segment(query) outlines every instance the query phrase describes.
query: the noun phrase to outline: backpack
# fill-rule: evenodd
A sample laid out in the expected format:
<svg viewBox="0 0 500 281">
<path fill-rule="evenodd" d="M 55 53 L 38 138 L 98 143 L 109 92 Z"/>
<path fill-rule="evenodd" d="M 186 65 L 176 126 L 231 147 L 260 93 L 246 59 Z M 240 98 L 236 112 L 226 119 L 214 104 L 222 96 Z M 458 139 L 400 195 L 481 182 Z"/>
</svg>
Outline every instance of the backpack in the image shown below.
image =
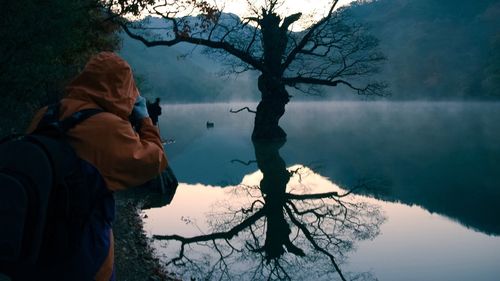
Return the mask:
<svg viewBox="0 0 500 281">
<path fill-rule="evenodd" d="M 77 112 L 62 120 L 58 120 L 60 103 L 49 106 L 34 132 L 28 135 L 13 137 L 0 142 L 0 271 L 18 280 L 46 280 L 92 280 L 104 257 L 97 259 L 94 264 L 83 264 L 73 257 L 84 245 L 82 234 L 93 217 L 105 217 L 111 220 L 115 213 L 106 212 L 102 207 L 105 200 L 112 198 L 111 192 L 106 189 L 102 177 L 94 167 L 78 157 L 68 141 L 66 133 L 74 127 L 88 118 L 103 111 L 99 109 L 87 109 Z M 61 266 L 80 270 L 78 278 L 61 275 Z"/>
</svg>

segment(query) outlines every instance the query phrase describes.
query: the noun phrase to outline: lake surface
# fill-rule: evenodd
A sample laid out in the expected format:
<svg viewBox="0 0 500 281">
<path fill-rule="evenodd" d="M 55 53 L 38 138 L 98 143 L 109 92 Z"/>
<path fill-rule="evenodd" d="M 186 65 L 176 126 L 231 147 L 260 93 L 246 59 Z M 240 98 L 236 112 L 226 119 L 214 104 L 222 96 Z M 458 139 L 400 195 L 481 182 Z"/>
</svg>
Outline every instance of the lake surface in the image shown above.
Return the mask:
<svg viewBox="0 0 500 281">
<path fill-rule="evenodd" d="M 458 280 L 499 281 L 500 274 L 500 104 L 445 102 L 345 102 L 295 103 L 291 102 L 280 124 L 288 134 L 287 142 L 274 144 L 252 143 L 250 139 L 254 115 L 246 112 L 231 114 L 228 110 L 248 106 L 255 108 L 256 104 L 221 104 L 163 105 L 163 114 L 160 119 L 162 137 L 176 141 L 166 145 L 169 161 L 181 183 L 171 204 L 145 210 L 145 230 L 150 236 L 156 235 L 153 244 L 169 272 L 174 273 L 183 280 L 347 280 Z M 214 128 L 206 128 L 206 121 L 214 122 Z"/>
</svg>

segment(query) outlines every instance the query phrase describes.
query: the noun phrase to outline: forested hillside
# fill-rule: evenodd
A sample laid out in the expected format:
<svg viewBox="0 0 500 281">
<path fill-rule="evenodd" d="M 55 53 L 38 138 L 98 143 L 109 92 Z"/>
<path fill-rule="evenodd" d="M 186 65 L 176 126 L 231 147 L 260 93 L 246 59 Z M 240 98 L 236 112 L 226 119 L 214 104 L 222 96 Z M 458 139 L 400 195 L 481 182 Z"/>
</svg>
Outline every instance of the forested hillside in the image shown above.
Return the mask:
<svg viewBox="0 0 500 281">
<path fill-rule="evenodd" d="M 256 84 L 257 75 L 253 73 L 246 73 L 236 76 L 221 75 L 222 66 L 214 59 L 208 57 L 201 53 L 202 47 L 186 44 L 182 44 L 171 47 L 158 47 L 148 48 L 141 43 L 122 34 L 123 38 L 123 46 L 120 53 L 132 66 L 139 81 L 139 87 L 143 95 L 149 98 L 160 96 L 165 101 L 172 103 L 215 102 L 237 100 L 257 100 L 259 94 Z"/>
<path fill-rule="evenodd" d="M 472 1 L 394 0 L 380 0 L 367 3 L 359 3 L 352 8 L 352 13 L 357 20 L 369 24 L 373 34 L 380 40 L 380 45 L 388 60 L 382 74 L 384 78 L 391 86 L 393 98 L 430 99 L 485 98 L 500 97 L 500 2 L 493 0 Z"/>
</svg>

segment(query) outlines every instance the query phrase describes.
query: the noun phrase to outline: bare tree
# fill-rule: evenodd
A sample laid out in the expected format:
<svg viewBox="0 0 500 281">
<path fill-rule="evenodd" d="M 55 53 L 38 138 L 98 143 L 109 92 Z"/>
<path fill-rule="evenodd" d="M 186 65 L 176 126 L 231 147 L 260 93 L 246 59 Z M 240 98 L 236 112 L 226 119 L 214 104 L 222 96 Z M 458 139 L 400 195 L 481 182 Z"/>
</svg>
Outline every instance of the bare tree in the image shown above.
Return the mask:
<svg viewBox="0 0 500 281">
<path fill-rule="evenodd" d="M 178 266 L 191 274 L 209 280 L 285 280 L 306 278 L 316 274 L 326 280 L 368 280 L 374 277 L 367 273 L 357 274 L 342 271 L 341 266 L 348 252 L 354 248 L 355 241 L 374 238 L 379 232 L 379 226 L 385 220 L 378 207 L 353 199 L 350 192 L 340 193 L 333 190 L 325 192 L 304 192 L 309 188 L 305 185 L 293 191 L 287 191 L 287 184 L 292 177 L 298 177 L 300 181 L 307 176 L 305 167 L 300 167 L 289 171 L 279 153 L 282 143 L 254 143 L 257 163 L 263 174 L 263 178 L 258 186 L 240 186 L 234 196 L 247 198 L 245 205 L 223 204 L 209 218 L 210 231 L 199 236 L 187 237 L 176 235 L 154 235 L 155 239 L 166 241 L 177 250 L 171 253 L 167 265 Z M 200 256 L 208 250 L 209 254 Z"/>
<path fill-rule="evenodd" d="M 136 22 L 122 21 L 121 25 L 129 36 L 140 41 L 149 47 L 158 46 L 170 46 L 183 42 L 204 46 L 225 57 L 231 66 L 233 72 L 252 70 L 259 72 L 258 87 L 261 93 L 261 100 L 256 110 L 253 139 L 286 139 L 286 134 L 278 124 L 285 111 L 285 106 L 291 99 L 286 87 L 292 87 L 308 94 L 317 94 L 325 86 L 333 87 L 343 85 L 362 95 L 383 95 L 386 84 L 379 82 L 373 82 L 367 77 L 376 72 L 384 57 L 377 49 L 378 41 L 367 34 L 365 28 L 349 18 L 347 9 L 337 8 L 338 0 L 330 2 L 326 14 L 303 31 L 295 32 L 290 27 L 302 17 L 301 12 L 286 16 L 277 14 L 279 7 L 286 3 L 286 0 L 265 0 L 262 8 L 255 6 L 251 0 L 247 1 L 251 16 L 241 19 L 237 15 L 224 13 L 224 7 L 217 6 L 215 1 L 210 3 L 204 0 L 175 0 L 149 1 L 105 0 L 104 2 L 113 14 L 139 14 L 141 10 L 165 20 L 163 26 L 149 26 Z"/>
</svg>

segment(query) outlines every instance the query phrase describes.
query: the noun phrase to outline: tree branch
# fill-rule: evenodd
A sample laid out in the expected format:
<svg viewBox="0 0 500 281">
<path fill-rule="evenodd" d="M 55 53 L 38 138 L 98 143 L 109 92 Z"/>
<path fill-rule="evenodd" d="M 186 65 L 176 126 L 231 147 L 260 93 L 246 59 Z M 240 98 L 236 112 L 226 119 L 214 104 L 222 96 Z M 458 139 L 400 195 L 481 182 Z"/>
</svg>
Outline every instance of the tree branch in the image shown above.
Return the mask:
<svg viewBox="0 0 500 281">
<path fill-rule="evenodd" d="M 309 28 L 308 32 L 304 36 L 298 44 L 290 53 L 283 64 L 281 70 L 283 74 L 284 72 L 294 60 L 297 54 L 305 47 L 307 43 L 318 27 L 319 27 L 328 21 L 332 14 L 334 9 L 336 6 L 339 0 L 335 0 L 332 4 L 328 13 L 328 14 L 315 24 Z"/>
<path fill-rule="evenodd" d="M 336 80 L 321 79 L 319 78 L 303 77 L 297 76 L 299 77 L 285 78 L 281 79 L 286 85 L 294 87 L 297 84 L 308 84 L 317 85 L 330 86 L 334 87 L 340 84 L 345 85 L 354 90 L 356 90 L 359 95 L 372 95 L 383 96 L 387 95 L 382 91 L 388 86 L 382 83 L 372 83 L 362 88 L 355 86 L 349 82 L 340 79 Z"/>
<path fill-rule="evenodd" d="M 240 50 L 234 46 L 226 42 L 222 41 L 212 41 L 207 39 L 188 37 L 190 36 L 182 36 L 177 32 L 174 39 L 168 40 L 155 40 L 151 41 L 145 38 L 144 36 L 133 33 L 127 25 L 127 24 L 122 22 L 120 25 L 128 36 L 143 43 L 146 47 L 163 46 L 172 46 L 181 42 L 185 42 L 198 45 L 201 45 L 215 49 L 221 49 L 238 58 L 244 62 L 250 65 L 254 68 L 258 70 L 263 71 L 263 66 L 261 62 L 254 58 L 248 53 L 244 51 Z"/>
<path fill-rule="evenodd" d="M 231 114 L 232 113 L 238 113 L 246 109 L 249 113 L 255 113 L 257 112 L 248 108 L 250 107 L 244 107 L 238 110 L 236 110 L 230 109 Z"/>
<path fill-rule="evenodd" d="M 298 20 L 299 20 L 302 15 L 303 14 L 299 12 L 299 13 L 294 14 L 289 16 L 284 19 L 282 24 L 280 28 L 285 31 L 288 30 L 289 26 Z"/>
</svg>

